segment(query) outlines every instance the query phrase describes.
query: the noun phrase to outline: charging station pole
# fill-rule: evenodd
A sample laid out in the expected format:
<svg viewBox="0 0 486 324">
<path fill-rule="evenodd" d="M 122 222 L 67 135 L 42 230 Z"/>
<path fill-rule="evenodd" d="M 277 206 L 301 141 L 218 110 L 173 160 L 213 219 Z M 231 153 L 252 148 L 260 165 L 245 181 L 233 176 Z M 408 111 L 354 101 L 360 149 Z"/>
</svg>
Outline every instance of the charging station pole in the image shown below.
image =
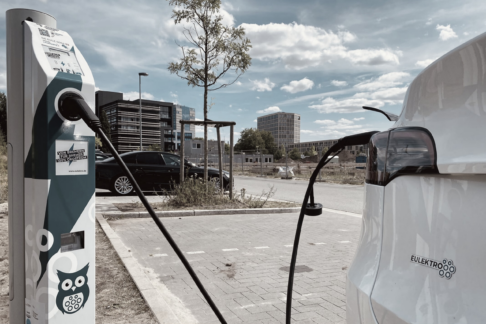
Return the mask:
<svg viewBox="0 0 486 324">
<path fill-rule="evenodd" d="M 7 10 L 7 53 L 9 200 L 10 324 L 95 323 L 95 206 L 94 133 L 82 120 L 68 122 L 59 111 L 63 97 L 72 94 L 82 97 L 90 107 L 94 107 L 94 80 L 88 65 L 68 34 L 56 28 L 56 19 L 44 13 L 26 9 Z"/>
</svg>

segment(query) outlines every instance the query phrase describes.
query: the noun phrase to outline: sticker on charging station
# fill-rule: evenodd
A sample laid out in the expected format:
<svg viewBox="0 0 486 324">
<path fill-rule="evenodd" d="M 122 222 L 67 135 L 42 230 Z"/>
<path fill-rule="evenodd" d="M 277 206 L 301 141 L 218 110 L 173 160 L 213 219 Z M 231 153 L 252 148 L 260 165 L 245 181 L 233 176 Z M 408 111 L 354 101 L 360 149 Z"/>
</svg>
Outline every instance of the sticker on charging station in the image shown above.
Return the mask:
<svg viewBox="0 0 486 324">
<path fill-rule="evenodd" d="M 56 175 L 88 175 L 88 158 L 87 154 L 88 150 L 88 142 L 82 141 L 74 141 L 56 140 Z"/>
</svg>

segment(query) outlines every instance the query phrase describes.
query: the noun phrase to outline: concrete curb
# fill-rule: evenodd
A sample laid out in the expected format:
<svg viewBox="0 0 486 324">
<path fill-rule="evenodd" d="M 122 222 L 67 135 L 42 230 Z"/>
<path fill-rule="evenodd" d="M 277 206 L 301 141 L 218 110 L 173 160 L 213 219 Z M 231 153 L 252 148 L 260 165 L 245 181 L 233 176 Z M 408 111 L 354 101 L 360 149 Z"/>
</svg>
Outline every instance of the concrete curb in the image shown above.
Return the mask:
<svg viewBox="0 0 486 324">
<path fill-rule="evenodd" d="M 147 304 L 160 324 L 183 324 L 191 322 L 193 317 L 192 313 L 183 305 L 181 301 L 174 297 L 164 285 L 160 284 L 154 286 L 154 282 L 147 275 L 117 234 L 106 221 L 101 213 L 96 213 L 97 220 L 116 251 L 125 267 L 129 273 Z"/>
<path fill-rule="evenodd" d="M 288 213 L 293 213 L 300 212 L 301 208 L 299 207 L 292 207 L 288 208 L 262 208 L 240 209 L 227 209 L 205 210 L 195 210 L 173 211 L 156 211 L 156 215 L 159 217 L 175 217 L 198 216 L 227 215 L 256 214 L 265 214 Z M 111 217 L 126 218 L 149 218 L 150 216 L 148 212 L 102 212 L 101 214 Z"/>
</svg>

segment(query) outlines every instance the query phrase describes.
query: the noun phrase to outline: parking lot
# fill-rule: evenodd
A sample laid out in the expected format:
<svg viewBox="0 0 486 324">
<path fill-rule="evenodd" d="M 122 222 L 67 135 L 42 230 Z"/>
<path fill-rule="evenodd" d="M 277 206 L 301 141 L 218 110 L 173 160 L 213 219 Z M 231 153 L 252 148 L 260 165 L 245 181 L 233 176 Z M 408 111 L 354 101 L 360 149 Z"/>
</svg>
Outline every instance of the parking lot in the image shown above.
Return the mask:
<svg viewBox="0 0 486 324">
<path fill-rule="evenodd" d="M 270 215 L 232 215 L 167 218 L 162 219 L 229 323 L 284 323 L 288 271 L 298 214 L 274 214 Z M 294 323 L 345 323 L 345 293 L 346 271 L 352 259 L 359 237 L 361 222 L 359 217 L 329 212 L 325 212 L 321 217 L 306 217 L 302 233 L 294 287 L 294 297 L 292 318 Z M 178 258 L 150 219 L 124 219 L 109 223 L 147 274 L 159 284 L 163 284 L 185 307 L 186 312 L 200 323 L 219 323 Z"/>
</svg>

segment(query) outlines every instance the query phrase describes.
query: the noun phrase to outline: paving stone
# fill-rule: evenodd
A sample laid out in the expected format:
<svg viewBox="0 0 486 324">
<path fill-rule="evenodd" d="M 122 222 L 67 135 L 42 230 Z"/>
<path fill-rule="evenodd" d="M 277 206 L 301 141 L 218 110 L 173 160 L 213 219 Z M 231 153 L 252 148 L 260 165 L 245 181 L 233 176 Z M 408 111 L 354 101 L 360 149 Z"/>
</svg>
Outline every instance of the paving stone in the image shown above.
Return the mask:
<svg viewBox="0 0 486 324">
<path fill-rule="evenodd" d="M 229 323 L 284 323 L 289 272 L 281 269 L 289 266 L 292 249 L 284 246 L 293 242 L 298 214 L 270 214 L 266 215 L 220 215 L 161 219 L 191 264 L 203 284 Z M 353 257 L 360 234 L 361 219 L 344 215 L 326 212 L 320 217 L 306 218 L 302 231 L 297 265 L 309 267 L 311 272 L 295 273 L 292 308 L 292 323 L 304 324 L 311 323 L 345 323 L 345 302 L 346 272 L 342 267 L 348 267 Z M 110 221 L 110 225 L 143 268 L 156 274 L 160 283 L 165 285 L 194 315 L 200 323 L 219 323 L 184 267 L 150 218 L 138 218 Z M 192 251 L 205 251 L 203 254 L 186 254 Z M 153 257 L 154 254 L 167 254 L 167 257 Z M 316 242 L 327 243 L 318 245 L 307 244 Z M 266 245 L 267 249 L 254 249 Z M 237 251 L 222 251 L 237 248 Z M 346 245 L 339 241 L 350 241 Z"/>
</svg>

